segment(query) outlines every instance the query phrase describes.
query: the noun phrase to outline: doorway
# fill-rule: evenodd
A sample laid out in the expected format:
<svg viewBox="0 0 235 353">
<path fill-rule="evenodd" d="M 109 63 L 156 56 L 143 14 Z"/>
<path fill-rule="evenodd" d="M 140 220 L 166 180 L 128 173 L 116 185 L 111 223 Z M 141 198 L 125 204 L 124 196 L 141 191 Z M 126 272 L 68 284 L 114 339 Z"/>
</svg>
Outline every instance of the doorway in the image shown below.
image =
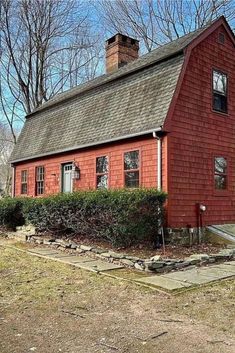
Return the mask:
<svg viewBox="0 0 235 353">
<path fill-rule="evenodd" d="M 73 191 L 73 186 L 72 171 L 73 165 L 72 163 L 69 163 L 62 165 L 62 192 L 65 193 L 69 193 Z"/>
</svg>

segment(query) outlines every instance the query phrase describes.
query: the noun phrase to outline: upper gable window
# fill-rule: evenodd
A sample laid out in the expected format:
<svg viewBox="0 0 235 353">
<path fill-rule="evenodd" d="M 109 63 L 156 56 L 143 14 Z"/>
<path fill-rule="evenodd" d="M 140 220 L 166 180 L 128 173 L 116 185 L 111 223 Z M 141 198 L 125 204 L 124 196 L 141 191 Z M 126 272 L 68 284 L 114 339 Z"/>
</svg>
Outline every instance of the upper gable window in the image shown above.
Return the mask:
<svg viewBox="0 0 235 353">
<path fill-rule="evenodd" d="M 227 100 L 227 93 L 228 89 L 227 84 L 227 75 L 221 72 L 214 70 L 213 71 L 213 110 L 224 113 L 228 113 Z"/>
<path fill-rule="evenodd" d="M 221 31 L 218 36 L 218 40 L 220 44 L 224 44 L 225 42 L 225 36 Z"/>
</svg>

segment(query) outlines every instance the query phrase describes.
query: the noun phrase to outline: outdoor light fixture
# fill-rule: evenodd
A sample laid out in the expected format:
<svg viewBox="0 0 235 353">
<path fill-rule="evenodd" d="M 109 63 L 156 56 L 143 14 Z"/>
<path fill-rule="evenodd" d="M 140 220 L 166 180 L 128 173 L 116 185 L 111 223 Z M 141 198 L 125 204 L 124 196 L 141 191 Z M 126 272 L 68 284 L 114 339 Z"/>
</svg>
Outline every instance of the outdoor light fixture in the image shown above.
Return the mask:
<svg viewBox="0 0 235 353">
<path fill-rule="evenodd" d="M 75 163 L 73 163 L 72 172 L 72 178 L 78 180 L 80 179 L 80 176 L 81 174 L 79 166 Z"/>
<path fill-rule="evenodd" d="M 199 207 L 200 212 L 203 213 L 206 211 L 206 206 L 202 204 L 200 204 Z"/>
</svg>

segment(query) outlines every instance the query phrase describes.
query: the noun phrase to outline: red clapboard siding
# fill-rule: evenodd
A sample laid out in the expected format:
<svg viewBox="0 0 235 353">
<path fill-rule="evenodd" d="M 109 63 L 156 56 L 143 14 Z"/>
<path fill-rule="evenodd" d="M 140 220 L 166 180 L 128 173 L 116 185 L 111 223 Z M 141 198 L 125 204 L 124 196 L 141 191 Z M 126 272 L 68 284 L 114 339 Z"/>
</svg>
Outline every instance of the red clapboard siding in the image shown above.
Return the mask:
<svg viewBox="0 0 235 353">
<path fill-rule="evenodd" d="M 151 136 L 143 138 L 136 139 L 133 141 L 121 141 L 121 142 L 100 147 L 83 150 L 45 158 L 29 161 L 16 165 L 16 172 L 15 195 L 18 196 L 21 194 L 21 170 L 28 170 L 28 196 L 35 196 L 35 167 L 42 165 L 45 167 L 45 195 L 57 193 L 61 191 L 61 164 L 74 161 L 79 164 L 79 167 L 81 171 L 81 179 L 74 182 L 74 190 L 95 189 L 95 163 L 96 157 L 106 155 L 109 157 L 109 167 L 110 171 L 109 176 L 109 188 L 119 188 L 124 187 L 123 158 L 123 153 L 126 151 L 138 149 L 140 152 L 140 185 L 143 187 L 156 187 L 157 183 L 157 141 Z"/>
<path fill-rule="evenodd" d="M 170 132 L 168 136 L 168 184 L 169 197 L 168 202 L 168 226 L 177 227 L 197 226 L 196 203 L 201 202 L 207 206 L 207 210 L 203 216 L 203 221 L 205 225 L 235 222 L 235 58 L 235 50 L 234 45 L 222 25 L 194 48 L 191 53 L 175 107 L 170 122 Z M 228 100 L 229 115 L 212 112 L 212 68 L 218 69 L 228 74 L 229 95 Z M 213 178 L 214 160 L 215 155 L 227 157 L 229 163 L 228 170 L 229 184 L 227 193 L 215 194 Z M 225 36 L 225 44 L 218 44 L 218 32 L 223 32 Z"/>
</svg>

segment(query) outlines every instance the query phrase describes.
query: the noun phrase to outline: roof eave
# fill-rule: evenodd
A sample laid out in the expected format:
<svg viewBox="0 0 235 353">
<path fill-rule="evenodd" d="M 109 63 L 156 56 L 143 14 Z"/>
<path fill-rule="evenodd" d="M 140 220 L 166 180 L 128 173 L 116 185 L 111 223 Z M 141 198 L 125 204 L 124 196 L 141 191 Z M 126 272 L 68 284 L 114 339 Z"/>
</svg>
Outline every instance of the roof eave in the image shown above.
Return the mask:
<svg viewBox="0 0 235 353">
<path fill-rule="evenodd" d="M 31 156 L 23 158 L 12 160 L 8 160 L 11 165 L 22 162 L 41 158 L 50 156 L 64 153 L 82 149 L 101 145 L 119 141 L 119 140 L 123 140 L 127 139 L 146 135 L 150 134 L 154 132 L 162 131 L 162 127 L 158 127 L 149 130 L 137 133 L 130 134 L 109 139 L 101 141 L 75 146 L 71 148 L 71 147 L 59 150 L 45 153 L 39 155 Z"/>
</svg>

